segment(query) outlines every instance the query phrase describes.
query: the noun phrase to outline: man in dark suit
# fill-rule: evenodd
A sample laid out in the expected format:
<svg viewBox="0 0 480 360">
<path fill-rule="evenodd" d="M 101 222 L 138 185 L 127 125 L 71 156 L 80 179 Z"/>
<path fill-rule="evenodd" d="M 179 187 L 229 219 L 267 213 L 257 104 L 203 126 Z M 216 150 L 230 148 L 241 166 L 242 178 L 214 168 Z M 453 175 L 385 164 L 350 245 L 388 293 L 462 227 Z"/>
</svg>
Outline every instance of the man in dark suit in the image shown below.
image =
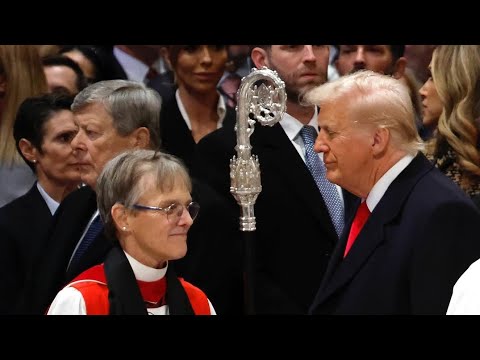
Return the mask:
<svg viewBox="0 0 480 360">
<path fill-rule="evenodd" d="M 305 96 L 307 102 L 321 107 L 319 118 L 320 133 L 316 141 L 315 150 L 324 154 L 328 179 L 362 198 L 362 202 L 355 215 L 351 219 L 336 247 L 310 311 L 314 314 L 445 314 L 455 282 L 474 260 L 480 258 L 480 245 L 477 226 L 480 220 L 480 212 L 460 188 L 435 168 L 420 151 L 424 147 L 416 129 L 413 109 L 407 89 L 392 77 L 368 71 L 360 71 L 314 89 Z"/>
<path fill-rule="evenodd" d="M 62 203 L 55 214 L 46 246 L 40 253 L 23 299 L 22 310 L 29 313 L 44 313 L 56 294 L 63 285 L 90 267 L 102 262 L 111 245 L 103 233 L 99 233 L 78 260 L 75 255 L 86 234 L 89 227 L 98 215 L 95 188 L 97 178 L 108 161 L 123 151 L 136 148 L 151 149 L 159 149 L 159 117 L 161 101 L 157 93 L 140 83 L 124 80 L 110 80 L 95 83 L 86 88 L 76 96 L 72 107 L 79 130 L 71 144 L 79 160 L 81 171 L 81 178 L 85 186 L 69 195 Z"/>
<path fill-rule="evenodd" d="M 165 63 L 166 71 L 162 73 L 158 73 L 155 65 L 160 61 L 164 62 L 162 55 L 164 52 L 165 45 L 117 45 L 113 46 L 103 46 L 103 50 L 105 54 L 105 60 L 108 70 L 105 75 L 106 79 L 126 79 L 145 83 L 149 87 L 155 89 L 161 96 L 164 102 L 174 96 L 176 87 L 174 84 L 173 73 Z"/>
<path fill-rule="evenodd" d="M 252 152 L 258 155 L 261 173 L 262 190 L 255 204 L 256 228 L 255 234 L 256 278 L 254 313 L 263 314 L 306 314 L 322 276 L 334 245 L 339 239 L 322 196 L 305 162 L 305 147 L 299 133 L 304 125 L 309 124 L 317 128 L 317 109 L 313 106 L 306 107 L 300 104 L 299 96 L 305 91 L 326 81 L 329 50 L 327 45 L 268 45 L 252 48 L 252 59 L 258 69 L 264 66 L 276 71 L 285 83 L 287 95 L 287 112 L 279 123 L 270 128 L 255 124 L 255 130 L 251 136 Z M 232 214 L 238 221 L 239 207 L 230 193 L 229 162 L 235 153 L 236 135 L 233 126 L 226 126 L 208 135 L 198 143 L 193 175 L 209 184 L 229 201 Z M 353 196 L 343 192 L 344 211 L 348 213 Z M 337 188 L 338 194 L 342 194 L 341 188 Z M 237 230 L 236 237 L 242 237 Z M 216 257 L 223 256 L 220 251 Z"/>
</svg>

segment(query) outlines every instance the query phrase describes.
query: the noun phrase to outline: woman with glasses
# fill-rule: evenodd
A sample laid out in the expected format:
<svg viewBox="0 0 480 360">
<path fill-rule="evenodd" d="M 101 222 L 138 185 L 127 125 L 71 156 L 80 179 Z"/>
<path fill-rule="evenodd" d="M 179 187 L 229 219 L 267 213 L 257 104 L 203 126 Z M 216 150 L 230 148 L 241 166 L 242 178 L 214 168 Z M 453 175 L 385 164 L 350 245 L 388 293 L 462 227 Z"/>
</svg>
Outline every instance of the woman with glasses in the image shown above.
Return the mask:
<svg viewBox="0 0 480 360">
<path fill-rule="evenodd" d="M 120 154 L 108 163 L 97 180 L 97 202 L 105 233 L 115 244 L 108 254 L 104 262 L 89 269 L 82 273 L 59 292 L 48 310 L 48 314 L 106 315 L 111 314 L 152 314 L 156 315 L 185 314 L 208 315 L 215 314 L 215 310 L 203 291 L 175 275 L 168 261 L 182 258 L 187 253 L 187 233 L 199 211 L 199 205 L 191 200 L 191 180 L 185 167 L 180 160 L 171 155 L 151 150 L 135 150 Z"/>
</svg>

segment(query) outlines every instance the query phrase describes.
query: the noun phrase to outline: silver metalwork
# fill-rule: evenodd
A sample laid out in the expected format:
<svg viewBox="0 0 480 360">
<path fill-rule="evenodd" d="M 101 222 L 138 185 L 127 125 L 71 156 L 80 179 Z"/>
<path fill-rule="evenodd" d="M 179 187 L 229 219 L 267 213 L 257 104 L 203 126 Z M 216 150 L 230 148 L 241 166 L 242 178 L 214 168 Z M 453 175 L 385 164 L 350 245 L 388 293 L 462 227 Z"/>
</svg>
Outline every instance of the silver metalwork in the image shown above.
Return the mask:
<svg viewBox="0 0 480 360">
<path fill-rule="evenodd" d="M 285 84 L 278 76 L 277 72 L 264 67 L 260 69 L 253 68 L 250 74 L 243 78 L 237 94 L 237 115 L 235 128 L 237 135 L 237 144 L 235 148 L 237 155 L 230 160 L 230 172 L 231 184 L 230 191 L 241 208 L 240 231 L 256 231 L 256 223 L 254 213 L 254 206 L 258 195 L 262 190 L 258 157 L 250 154 L 252 147 L 249 139 L 254 130 L 254 125 L 257 120 L 262 125 L 272 126 L 280 121 L 286 109 L 286 99 Z M 258 86 L 259 81 L 263 82 Z"/>
</svg>

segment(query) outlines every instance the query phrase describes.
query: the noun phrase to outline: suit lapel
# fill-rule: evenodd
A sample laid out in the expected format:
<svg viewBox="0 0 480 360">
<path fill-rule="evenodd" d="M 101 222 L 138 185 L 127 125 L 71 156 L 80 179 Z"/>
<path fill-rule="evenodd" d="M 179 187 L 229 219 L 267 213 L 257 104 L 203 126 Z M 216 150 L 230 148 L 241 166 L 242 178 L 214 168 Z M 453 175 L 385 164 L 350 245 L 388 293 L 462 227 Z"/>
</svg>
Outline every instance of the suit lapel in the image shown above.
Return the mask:
<svg viewBox="0 0 480 360">
<path fill-rule="evenodd" d="M 417 182 L 427 172 L 432 169 L 433 165 L 427 160 L 423 154 L 418 154 L 402 173 L 393 181 L 380 201 L 377 205 L 362 229 L 345 259 L 344 260 L 343 255 L 349 231 L 345 231 L 340 241 L 333 254 L 324 277 L 321 288 L 315 302 L 316 304 L 322 302 L 351 280 L 367 261 L 375 250 L 385 241 L 385 230 L 391 222 L 401 211 L 403 204 Z M 354 211 L 349 220 L 347 229 L 349 230 L 353 221 Z"/>
<path fill-rule="evenodd" d="M 28 214 L 30 212 L 34 212 L 35 216 L 30 218 L 32 228 L 39 229 L 46 228 L 53 217 L 48 206 L 39 191 L 37 187 L 37 182 L 35 182 L 33 186 L 25 196 L 25 203 L 29 208 L 25 214 Z"/>
<path fill-rule="evenodd" d="M 344 230 L 345 229 L 349 229 L 349 221 L 351 218 L 352 222 L 357 209 L 360 204 L 360 198 L 356 196 L 344 189 L 342 189 L 343 196 L 344 202 L 345 224 Z"/>
<path fill-rule="evenodd" d="M 327 209 L 320 192 L 311 174 L 295 148 L 279 123 L 277 123 L 272 128 L 256 125 L 252 140 L 253 153 L 258 154 L 260 165 L 260 169 L 267 161 L 269 167 L 275 167 L 277 171 L 275 173 L 281 174 L 278 179 L 280 183 L 284 182 L 285 190 L 295 192 L 298 196 L 299 201 L 306 204 L 312 214 L 320 221 L 324 224 L 333 239 L 337 238 L 336 232 Z M 294 164 L 291 166 L 285 166 L 285 164 Z"/>
<path fill-rule="evenodd" d="M 94 191 L 86 185 L 80 189 L 70 194 L 62 203 L 55 214 L 54 219 L 54 223 L 52 226 L 53 234 L 49 240 L 51 256 L 48 258 L 62 259 L 62 264 L 55 264 L 57 271 L 65 272 L 72 254 L 91 216 L 96 211 L 96 196 Z"/>
</svg>

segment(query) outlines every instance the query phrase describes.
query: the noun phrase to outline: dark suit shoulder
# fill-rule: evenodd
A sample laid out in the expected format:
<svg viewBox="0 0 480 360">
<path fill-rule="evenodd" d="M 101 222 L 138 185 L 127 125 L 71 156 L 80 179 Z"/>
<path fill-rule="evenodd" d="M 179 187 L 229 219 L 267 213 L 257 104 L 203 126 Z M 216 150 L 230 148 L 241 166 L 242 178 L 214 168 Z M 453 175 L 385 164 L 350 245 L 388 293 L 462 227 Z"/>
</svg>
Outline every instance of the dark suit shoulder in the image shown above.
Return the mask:
<svg viewBox="0 0 480 360">
<path fill-rule="evenodd" d="M 91 187 L 87 186 L 83 186 L 78 189 L 72 192 L 66 196 L 62 203 L 63 204 L 67 204 L 81 200 L 85 200 L 89 198 L 94 197 L 96 196 L 95 192 Z"/>
<path fill-rule="evenodd" d="M 205 136 L 198 142 L 197 147 L 201 149 L 216 148 L 232 149 L 233 152 L 236 144 L 236 133 L 234 129 L 234 122 L 232 125 L 231 122 L 229 126 L 224 126 L 212 132 Z"/>
<path fill-rule="evenodd" d="M 429 200 L 430 205 L 434 206 L 441 202 L 464 202 L 471 203 L 469 196 L 452 180 L 435 167 L 432 167 L 418 182 L 417 186 L 415 187 L 414 191 L 418 193 L 418 196 Z"/>
<path fill-rule="evenodd" d="M 92 203 L 92 201 L 96 201 L 96 193 L 88 186 L 84 186 L 74 191 L 65 197 L 59 207 L 56 213 L 60 214 L 67 210 L 72 208 L 77 209 L 88 204 Z"/>
<path fill-rule="evenodd" d="M 234 128 L 235 127 L 237 114 L 235 110 L 230 107 L 227 107 L 225 117 L 222 126 L 222 128 L 226 130 L 227 131 L 235 131 Z"/>
<path fill-rule="evenodd" d="M 474 196 L 473 195 L 472 200 L 477 207 L 478 208 L 480 209 L 480 194 Z"/>
<path fill-rule="evenodd" d="M 62 234 L 66 233 L 75 234 L 77 238 L 79 233 L 84 228 L 97 208 L 96 195 L 94 191 L 88 186 L 84 186 L 79 189 L 71 193 L 64 199 L 55 213 L 53 219 L 50 229 L 51 238 L 57 237 L 58 233 Z M 60 242 L 64 242 L 64 239 L 60 239 Z"/>
<path fill-rule="evenodd" d="M 175 97 L 175 92 L 177 87 L 174 84 L 166 83 L 164 78 L 163 78 L 159 76 L 159 77 L 152 79 L 147 85 L 158 92 L 162 99 L 162 105 L 169 102 L 173 98 Z"/>
<path fill-rule="evenodd" d="M 21 196 L 13 200 L 0 208 L 0 223 L 8 222 L 10 219 L 19 217 L 23 218 L 27 218 L 31 216 L 32 212 L 36 212 L 37 210 L 41 210 L 50 213 L 50 211 L 45 201 L 39 192 L 35 183 L 28 192 Z"/>
</svg>

